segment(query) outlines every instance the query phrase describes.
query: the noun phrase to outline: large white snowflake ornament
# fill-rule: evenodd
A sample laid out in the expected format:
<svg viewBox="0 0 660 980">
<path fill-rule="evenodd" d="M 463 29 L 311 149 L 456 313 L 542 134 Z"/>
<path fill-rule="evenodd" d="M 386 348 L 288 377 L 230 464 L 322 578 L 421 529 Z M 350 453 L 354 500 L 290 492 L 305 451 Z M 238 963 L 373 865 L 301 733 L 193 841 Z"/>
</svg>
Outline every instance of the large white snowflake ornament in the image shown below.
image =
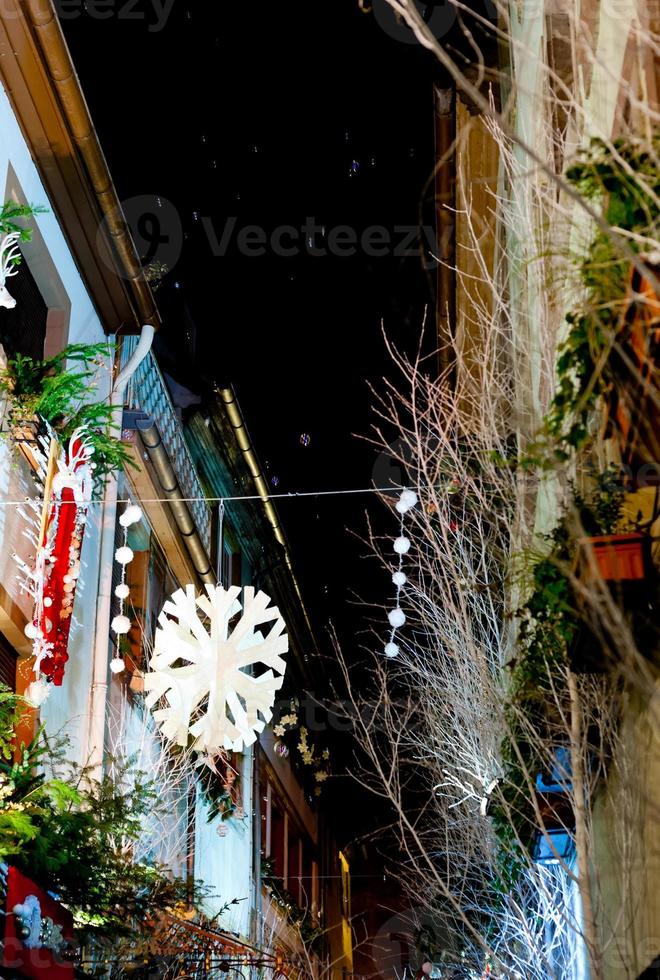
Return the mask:
<svg viewBox="0 0 660 980">
<path fill-rule="evenodd" d="M 184 747 L 193 736 L 195 750 L 212 754 L 221 750 L 238 751 L 255 742 L 257 735 L 271 719 L 276 691 L 282 687 L 286 664 L 281 655 L 288 651 L 288 639 L 284 622 L 276 606 L 269 606 L 270 597 L 247 586 L 243 590 L 243 603 L 239 601 L 240 587 L 223 588 L 206 585 L 206 594 L 197 595 L 194 586 L 188 585 L 184 591 L 179 588 L 164 605 L 156 632 L 154 650 L 144 682 L 146 702 L 165 737 Z M 258 663 L 269 669 L 255 677 L 248 670 Z M 263 624 L 271 624 L 266 636 L 257 628 Z"/>
</svg>

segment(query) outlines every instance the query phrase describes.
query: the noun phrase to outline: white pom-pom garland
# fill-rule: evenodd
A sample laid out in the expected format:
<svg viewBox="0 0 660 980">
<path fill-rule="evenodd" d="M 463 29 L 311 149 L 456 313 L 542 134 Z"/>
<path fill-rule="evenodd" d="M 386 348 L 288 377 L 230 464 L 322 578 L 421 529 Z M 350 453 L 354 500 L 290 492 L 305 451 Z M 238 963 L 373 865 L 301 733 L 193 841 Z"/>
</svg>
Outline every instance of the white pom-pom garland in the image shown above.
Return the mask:
<svg viewBox="0 0 660 980">
<path fill-rule="evenodd" d="M 412 545 L 410 539 L 402 535 L 395 539 L 393 546 L 396 553 L 400 555 L 406 555 Z"/>
<path fill-rule="evenodd" d="M 133 560 L 134 556 L 132 549 L 125 545 L 118 548 L 115 553 L 115 560 L 122 565 L 127 565 Z"/>
<path fill-rule="evenodd" d="M 112 673 L 117 674 L 122 673 L 125 669 L 125 663 L 123 659 L 119 657 L 115 657 L 110 662 L 110 669 Z"/>
<path fill-rule="evenodd" d="M 111 628 L 117 635 L 126 634 L 130 631 L 131 625 L 130 619 L 126 616 L 121 614 L 114 617 L 111 624 Z"/>
<path fill-rule="evenodd" d="M 143 515 L 139 506 L 135 505 L 128 505 L 119 518 L 119 522 L 122 527 L 126 528 L 140 521 Z"/>
<path fill-rule="evenodd" d="M 119 610 L 112 620 L 111 629 L 119 636 L 128 634 L 131 628 L 131 619 L 124 614 L 124 603 L 130 593 L 130 588 L 126 580 L 126 566 L 134 559 L 134 552 L 127 544 L 129 526 L 142 519 L 142 511 L 135 505 L 128 505 L 118 520 L 124 531 L 123 545 L 115 551 L 115 560 L 122 566 L 121 581 L 115 588 L 114 593 L 119 601 Z M 124 663 L 121 657 L 117 657 L 109 664 L 113 673 L 121 673 L 124 669 Z"/>
<path fill-rule="evenodd" d="M 395 506 L 396 510 L 402 515 L 406 513 L 416 505 L 418 500 L 417 494 L 413 491 L 407 489 L 403 490 L 399 499 Z"/>
<path fill-rule="evenodd" d="M 407 576 L 403 570 L 403 558 L 409 551 L 411 547 L 411 540 L 404 534 L 404 515 L 418 503 L 418 496 L 413 490 L 403 489 L 394 509 L 400 514 L 400 532 L 393 542 L 393 550 L 398 556 L 398 567 L 392 573 L 392 581 L 396 589 L 396 607 L 388 612 L 388 619 L 391 629 L 388 642 L 384 645 L 383 652 L 386 657 L 392 659 L 398 657 L 401 651 L 399 645 L 395 642 L 396 632 L 406 621 L 406 616 L 401 607 L 400 597 L 401 591 L 407 582 Z"/>
<path fill-rule="evenodd" d="M 404 625 L 406 619 L 405 614 L 401 608 L 397 607 L 388 613 L 388 620 L 393 629 L 396 629 Z"/>
</svg>

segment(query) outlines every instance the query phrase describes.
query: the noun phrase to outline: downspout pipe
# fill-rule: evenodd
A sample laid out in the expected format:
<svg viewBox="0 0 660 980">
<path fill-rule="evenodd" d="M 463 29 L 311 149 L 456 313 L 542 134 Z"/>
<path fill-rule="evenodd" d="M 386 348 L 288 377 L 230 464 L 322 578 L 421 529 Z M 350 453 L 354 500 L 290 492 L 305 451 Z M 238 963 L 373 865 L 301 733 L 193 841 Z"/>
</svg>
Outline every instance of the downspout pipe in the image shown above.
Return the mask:
<svg viewBox="0 0 660 980">
<path fill-rule="evenodd" d="M 99 573 L 94 636 L 93 671 L 86 758 L 90 779 L 98 781 L 102 780 L 106 724 L 110 639 L 110 624 L 112 605 L 112 584 L 114 561 L 116 520 L 118 500 L 118 476 L 113 473 L 107 480 L 102 512 L 99 555 Z M 120 425 L 127 386 L 135 371 L 150 351 L 155 331 L 153 325 L 145 324 L 142 328 L 139 340 L 131 357 L 114 382 L 109 402 L 119 418 Z"/>
</svg>

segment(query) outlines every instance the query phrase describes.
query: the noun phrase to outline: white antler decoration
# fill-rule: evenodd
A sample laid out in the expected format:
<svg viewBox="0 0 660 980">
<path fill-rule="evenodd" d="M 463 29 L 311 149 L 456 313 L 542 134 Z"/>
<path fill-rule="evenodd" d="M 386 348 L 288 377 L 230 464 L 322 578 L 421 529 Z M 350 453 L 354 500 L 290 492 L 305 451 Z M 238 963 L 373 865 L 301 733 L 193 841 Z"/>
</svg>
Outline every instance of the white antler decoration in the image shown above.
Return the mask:
<svg viewBox="0 0 660 980">
<path fill-rule="evenodd" d="M 0 307 L 8 309 L 13 309 L 16 305 L 16 301 L 10 294 L 6 288 L 5 283 L 7 278 L 16 274 L 18 271 L 16 259 L 21 259 L 21 253 L 16 243 L 20 238 L 21 232 L 12 232 L 5 235 L 0 244 Z"/>
</svg>

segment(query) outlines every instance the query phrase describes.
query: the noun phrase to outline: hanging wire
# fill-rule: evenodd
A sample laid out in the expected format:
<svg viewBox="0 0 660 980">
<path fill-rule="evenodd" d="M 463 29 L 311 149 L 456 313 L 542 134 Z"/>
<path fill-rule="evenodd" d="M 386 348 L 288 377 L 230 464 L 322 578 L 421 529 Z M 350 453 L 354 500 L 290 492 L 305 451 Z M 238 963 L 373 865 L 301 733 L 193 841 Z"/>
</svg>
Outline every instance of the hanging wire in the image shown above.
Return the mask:
<svg viewBox="0 0 660 980">
<path fill-rule="evenodd" d="M 392 487 L 383 488 L 358 488 L 339 490 L 298 491 L 276 494 L 263 494 L 228 496 L 198 496 L 177 498 L 183 502 L 190 503 L 204 501 L 211 503 L 218 503 L 260 501 L 284 499 L 300 499 L 310 497 L 343 496 L 370 494 L 399 494 L 403 488 Z M 58 502 L 60 506 L 65 506 L 69 503 L 79 506 L 89 506 L 103 504 L 103 498 L 82 500 Z M 171 497 L 140 497 L 138 501 L 142 504 L 163 503 L 171 503 Z M 26 497 L 20 500 L 0 500 L 0 506 L 23 506 L 33 498 Z M 117 501 L 118 505 L 132 503 L 129 498 L 122 498 Z"/>
</svg>

